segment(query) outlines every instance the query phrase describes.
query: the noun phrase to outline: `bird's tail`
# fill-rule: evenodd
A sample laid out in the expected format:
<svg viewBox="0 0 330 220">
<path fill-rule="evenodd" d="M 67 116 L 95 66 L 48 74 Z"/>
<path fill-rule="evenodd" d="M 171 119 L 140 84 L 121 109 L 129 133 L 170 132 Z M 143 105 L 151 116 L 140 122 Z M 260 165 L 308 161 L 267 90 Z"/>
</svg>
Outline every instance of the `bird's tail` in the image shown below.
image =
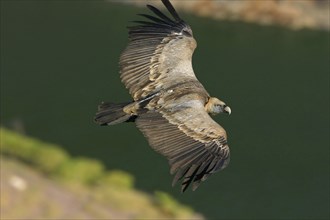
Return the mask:
<svg viewBox="0 0 330 220">
<path fill-rule="evenodd" d="M 94 120 L 97 124 L 102 125 L 111 125 L 118 124 L 123 122 L 134 121 L 134 120 L 136 116 L 133 116 L 128 114 L 123 111 L 123 108 L 129 104 L 131 103 L 129 102 L 116 104 L 107 102 L 103 102 L 98 106 L 98 110 L 95 116 Z"/>
</svg>

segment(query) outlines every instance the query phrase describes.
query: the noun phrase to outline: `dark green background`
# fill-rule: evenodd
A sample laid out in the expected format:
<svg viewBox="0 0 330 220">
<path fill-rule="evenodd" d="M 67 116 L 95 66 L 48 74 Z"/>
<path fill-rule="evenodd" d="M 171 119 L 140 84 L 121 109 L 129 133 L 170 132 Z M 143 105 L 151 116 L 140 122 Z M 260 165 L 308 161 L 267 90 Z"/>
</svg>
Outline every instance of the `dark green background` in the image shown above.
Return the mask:
<svg viewBox="0 0 330 220">
<path fill-rule="evenodd" d="M 182 14 L 186 21 L 192 26 L 198 45 L 193 61 L 195 73 L 211 94 L 225 101 L 232 109 L 232 116 L 220 115 L 215 118 L 227 131 L 232 154 L 230 166 L 223 171 L 212 176 L 195 192 L 188 191 L 184 194 L 179 194 L 179 187 L 171 188 L 171 177 L 166 159 L 153 152 L 142 135 L 133 124 L 124 124 L 112 127 L 97 127 L 92 120 L 98 104 L 103 100 L 124 101 L 131 99 L 120 81 L 118 71 L 118 59 L 127 42 L 127 26 L 131 20 L 136 20 L 136 13 L 146 12 L 146 9 L 99 1 L 1 1 L 1 124 L 9 127 L 18 122 L 23 124 L 27 134 L 63 145 L 73 155 L 81 155 L 101 160 L 110 168 L 121 169 L 134 173 L 138 187 L 147 191 L 163 190 L 169 192 L 179 200 L 188 204 L 209 218 L 238 219 L 323 219 L 329 218 L 329 33 L 309 30 L 292 31 L 282 28 L 216 21 Z"/>
</svg>

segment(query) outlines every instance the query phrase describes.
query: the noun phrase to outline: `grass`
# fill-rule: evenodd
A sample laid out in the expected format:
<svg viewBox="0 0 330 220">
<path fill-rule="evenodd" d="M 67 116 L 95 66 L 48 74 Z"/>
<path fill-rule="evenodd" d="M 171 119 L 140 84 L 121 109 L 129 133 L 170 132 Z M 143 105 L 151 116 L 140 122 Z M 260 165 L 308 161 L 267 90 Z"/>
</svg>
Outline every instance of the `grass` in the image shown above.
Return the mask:
<svg viewBox="0 0 330 220">
<path fill-rule="evenodd" d="M 152 195 L 135 189 L 133 176 L 126 172 L 118 170 L 107 170 L 101 162 L 93 159 L 78 157 L 72 157 L 59 146 L 18 134 L 4 128 L 0 128 L 0 138 L 1 160 L 2 164 L 1 175 L 2 194 L 1 199 L 1 218 L 8 218 L 102 218 L 127 218 L 131 219 L 160 218 L 182 219 L 203 218 L 194 212 L 191 208 L 179 203 L 169 195 L 163 192 L 156 192 Z M 28 183 L 27 189 L 19 192 L 11 187 L 7 180 L 14 176 L 18 176 Z"/>
</svg>

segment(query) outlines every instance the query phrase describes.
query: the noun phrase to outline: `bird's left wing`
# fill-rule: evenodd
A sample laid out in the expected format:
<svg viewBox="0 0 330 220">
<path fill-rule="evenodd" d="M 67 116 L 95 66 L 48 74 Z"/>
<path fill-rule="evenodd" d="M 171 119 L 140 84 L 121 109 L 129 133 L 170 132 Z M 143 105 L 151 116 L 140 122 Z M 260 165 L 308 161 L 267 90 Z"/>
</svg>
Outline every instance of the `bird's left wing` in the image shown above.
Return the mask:
<svg viewBox="0 0 330 220">
<path fill-rule="evenodd" d="M 137 127 L 141 130 L 152 148 L 166 157 L 169 161 L 171 168 L 171 174 L 176 173 L 173 182 L 173 186 L 177 181 L 182 180 L 182 191 L 186 190 L 188 186 L 192 183 L 192 189 L 195 190 L 199 185 L 203 181 L 211 174 L 215 172 L 223 169 L 228 165 L 230 158 L 229 148 L 227 144 L 227 138 L 225 130 L 212 119 L 206 112 L 202 103 L 198 100 L 190 100 L 175 106 L 167 108 L 163 108 L 158 111 L 150 111 L 140 115 L 136 120 Z"/>
<path fill-rule="evenodd" d="M 169 1 L 170 0 L 162 0 L 162 1 L 174 19 L 171 19 L 156 8 L 150 5 L 146 5 L 156 16 L 144 14 L 140 15 L 148 19 L 147 21 L 135 21 L 140 24 L 129 28 L 129 42 L 126 48 L 121 55 L 120 60 L 120 76 L 122 81 L 135 101 L 140 100 L 163 89 L 181 81 L 197 81 L 192 66 L 191 58 L 196 46 L 196 42 L 192 35 L 192 30 L 179 16 Z"/>
</svg>

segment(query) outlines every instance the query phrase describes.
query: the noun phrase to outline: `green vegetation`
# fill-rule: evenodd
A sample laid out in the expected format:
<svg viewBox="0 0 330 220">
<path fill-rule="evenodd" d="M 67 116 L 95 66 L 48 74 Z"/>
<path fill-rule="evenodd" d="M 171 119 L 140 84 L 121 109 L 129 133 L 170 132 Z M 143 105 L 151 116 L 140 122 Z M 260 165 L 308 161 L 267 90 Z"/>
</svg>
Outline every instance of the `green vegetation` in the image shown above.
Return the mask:
<svg viewBox="0 0 330 220">
<path fill-rule="evenodd" d="M 123 171 L 117 170 L 110 171 L 106 170 L 103 164 L 96 160 L 85 158 L 75 158 L 71 157 L 59 146 L 51 144 L 32 138 L 21 135 L 4 128 L 0 128 L 1 142 L 0 141 L 1 153 L 1 158 L 6 164 L 6 169 L 17 167 L 16 169 L 25 174 L 30 173 L 29 169 L 37 170 L 59 185 L 75 195 L 79 198 L 87 197 L 89 202 L 83 204 L 83 212 L 87 212 L 89 216 L 96 218 L 104 218 L 109 217 L 109 212 L 107 208 L 99 208 L 102 207 L 109 207 L 117 212 L 123 213 L 130 218 L 184 218 L 188 219 L 195 218 L 201 218 L 201 216 L 195 214 L 192 209 L 181 204 L 176 201 L 170 196 L 163 192 L 157 192 L 152 196 L 134 189 L 134 180 L 133 176 Z M 38 206 L 39 203 L 46 203 L 49 210 L 42 215 L 33 217 L 60 217 L 61 209 L 60 204 L 55 203 L 51 198 L 42 198 L 45 193 L 39 192 L 43 188 L 41 183 L 32 183 L 36 188 L 30 190 L 28 194 L 24 194 L 27 201 L 32 201 L 28 206 Z M 15 165 L 11 164 L 15 160 L 21 161 L 31 166 Z M 1 204 L 10 204 L 6 201 L 12 196 L 5 195 L 2 199 Z M 20 212 L 24 213 L 28 212 L 32 207 L 27 208 L 23 206 Z M 18 217 L 14 215 L 10 217 Z"/>
<path fill-rule="evenodd" d="M 85 158 L 75 158 L 64 161 L 55 171 L 54 174 L 58 177 L 67 181 L 80 183 L 91 184 L 92 184 L 104 175 L 104 167 L 99 161 Z"/>
<path fill-rule="evenodd" d="M 51 144 L 46 143 L 33 138 L 28 138 L 3 128 L 2 127 L 0 131 L 1 143 L 1 154 L 4 154 L 15 157 L 34 166 L 47 174 L 52 174 L 56 173 L 59 167 L 69 160 L 69 155 L 57 145 Z"/>
</svg>

